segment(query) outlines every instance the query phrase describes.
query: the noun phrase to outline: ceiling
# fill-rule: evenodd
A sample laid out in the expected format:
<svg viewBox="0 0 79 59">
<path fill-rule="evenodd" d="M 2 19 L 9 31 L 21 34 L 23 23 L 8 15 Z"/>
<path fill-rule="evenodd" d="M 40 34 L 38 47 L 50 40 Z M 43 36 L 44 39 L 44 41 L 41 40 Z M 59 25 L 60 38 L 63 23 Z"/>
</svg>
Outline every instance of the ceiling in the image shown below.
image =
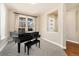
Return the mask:
<svg viewBox="0 0 79 59">
<path fill-rule="evenodd" d="M 10 3 L 6 4 L 8 8 L 16 12 L 20 12 L 31 15 L 36 15 L 34 16 L 40 15 L 53 9 L 58 7 L 58 4 L 56 3 L 38 3 L 34 4 L 28 3 Z"/>
</svg>

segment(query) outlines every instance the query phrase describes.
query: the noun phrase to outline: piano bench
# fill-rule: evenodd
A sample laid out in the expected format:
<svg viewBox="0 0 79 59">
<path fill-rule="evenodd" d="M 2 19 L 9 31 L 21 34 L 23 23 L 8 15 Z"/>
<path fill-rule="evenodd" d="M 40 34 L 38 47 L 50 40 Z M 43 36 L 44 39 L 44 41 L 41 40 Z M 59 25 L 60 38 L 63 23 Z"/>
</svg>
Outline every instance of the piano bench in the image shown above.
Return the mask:
<svg viewBox="0 0 79 59">
<path fill-rule="evenodd" d="M 39 49 L 40 47 L 40 40 L 32 40 L 34 41 L 30 41 L 26 43 L 25 42 L 24 48 L 24 52 L 26 52 L 26 45 L 27 47 L 27 53 L 29 56 L 29 49 L 30 49 L 32 45 L 36 44 L 36 47 L 38 42 L 39 44 Z"/>
</svg>

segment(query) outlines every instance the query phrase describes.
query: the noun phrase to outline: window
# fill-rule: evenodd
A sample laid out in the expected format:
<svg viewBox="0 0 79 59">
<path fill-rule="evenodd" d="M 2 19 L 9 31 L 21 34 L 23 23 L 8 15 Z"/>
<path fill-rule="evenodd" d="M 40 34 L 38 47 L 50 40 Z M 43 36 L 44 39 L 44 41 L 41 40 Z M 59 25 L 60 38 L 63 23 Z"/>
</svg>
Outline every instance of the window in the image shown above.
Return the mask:
<svg viewBox="0 0 79 59">
<path fill-rule="evenodd" d="M 30 16 L 20 15 L 16 14 L 16 24 L 15 28 L 16 26 L 16 30 L 18 33 L 18 28 L 25 28 L 25 30 L 26 32 L 31 31 L 35 31 L 35 18 Z"/>
<path fill-rule="evenodd" d="M 33 19 L 29 18 L 28 19 L 28 31 L 33 31 Z"/>
<path fill-rule="evenodd" d="M 58 12 L 56 11 L 54 12 L 53 12 L 49 14 L 48 15 L 47 24 L 48 22 L 47 27 L 47 31 L 50 32 L 57 32 L 58 30 Z"/>
<path fill-rule="evenodd" d="M 22 17 L 19 17 L 19 27 L 23 28 L 24 27 L 26 26 L 26 18 Z"/>
<path fill-rule="evenodd" d="M 51 32 L 55 30 L 55 18 L 49 17 L 48 20 L 48 31 L 52 31 Z"/>
</svg>

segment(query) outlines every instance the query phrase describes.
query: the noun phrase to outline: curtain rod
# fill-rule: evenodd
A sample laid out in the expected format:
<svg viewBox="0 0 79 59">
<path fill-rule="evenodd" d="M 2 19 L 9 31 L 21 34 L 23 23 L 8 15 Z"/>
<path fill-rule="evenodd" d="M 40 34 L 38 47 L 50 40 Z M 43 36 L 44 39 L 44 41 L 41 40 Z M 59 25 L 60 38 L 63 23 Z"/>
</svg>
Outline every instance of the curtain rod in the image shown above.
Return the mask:
<svg viewBox="0 0 79 59">
<path fill-rule="evenodd" d="M 33 17 L 37 18 L 37 16 L 34 16 L 21 13 L 13 12 L 16 14 L 24 15 Z"/>
</svg>

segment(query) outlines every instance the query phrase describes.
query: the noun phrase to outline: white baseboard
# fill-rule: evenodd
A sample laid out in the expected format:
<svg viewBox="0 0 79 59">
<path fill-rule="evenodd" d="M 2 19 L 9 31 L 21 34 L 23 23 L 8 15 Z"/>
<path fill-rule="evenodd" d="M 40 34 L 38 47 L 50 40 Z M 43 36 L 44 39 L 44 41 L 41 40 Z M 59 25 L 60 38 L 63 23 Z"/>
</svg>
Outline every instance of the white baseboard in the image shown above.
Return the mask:
<svg viewBox="0 0 79 59">
<path fill-rule="evenodd" d="M 64 47 L 61 45 L 55 42 L 49 40 L 45 38 L 40 38 L 47 41 L 60 47 L 64 49 L 66 49 L 66 47 Z"/>
<path fill-rule="evenodd" d="M 4 45 L 0 47 L 0 53 L 2 51 L 7 44 L 9 42 L 5 42 L 5 44 L 2 44 Z"/>
<path fill-rule="evenodd" d="M 1 37 L 1 40 L 6 39 L 7 39 L 11 36 L 8 35 L 6 36 Z"/>
<path fill-rule="evenodd" d="M 63 47 L 63 49 L 66 49 L 66 47 Z"/>
<path fill-rule="evenodd" d="M 79 44 L 79 42 L 74 41 L 70 40 L 66 40 L 77 44 Z"/>
<path fill-rule="evenodd" d="M 3 36 L 5 37 L 1 37 L 1 40 L 5 39 L 7 37 Z"/>
<path fill-rule="evenodd" d="M 8 36 L 6 36 L 2 41 L 0 44 L 0 53 L 2 51 L 7 44 L 8 42 Z"/>
</svg>

